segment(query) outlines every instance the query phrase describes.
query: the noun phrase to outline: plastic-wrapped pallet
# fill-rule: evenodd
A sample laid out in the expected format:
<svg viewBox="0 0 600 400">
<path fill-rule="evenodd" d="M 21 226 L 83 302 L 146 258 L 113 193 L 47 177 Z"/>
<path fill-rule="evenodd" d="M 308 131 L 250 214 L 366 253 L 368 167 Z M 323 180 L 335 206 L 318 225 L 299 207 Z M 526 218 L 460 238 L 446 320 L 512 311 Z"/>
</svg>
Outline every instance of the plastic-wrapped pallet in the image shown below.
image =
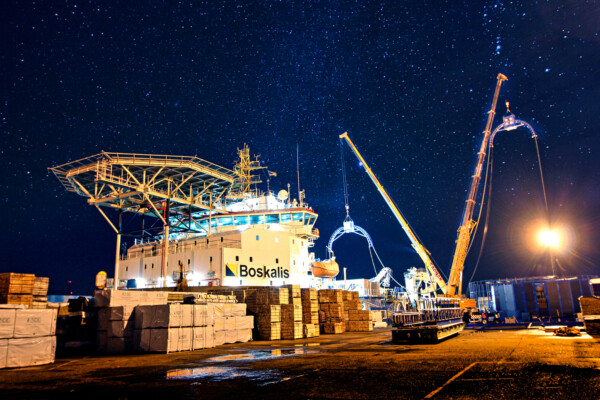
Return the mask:
<svg viewBox="0 0 600 400">
<path fill-rule="evenodd" d="M 0 369 L 5 368 L 6 368 L 7 357 L 8 347 L 8 339 L 0 339 Z"/>
<path fill-rule="evenodd" d="M 5 367 L 9 368 L 24 367 L 37 365 L 49 364 L 55 362 L 56 344 L 56 336 L 38 336 L 40 337 L 18 338 L 5 340 L 8 342 L 6 356 L 6 360 Z M 2 363 L 0 355 L 0 365 Z"/>
<path fill-rule="evenodd" d="M 141 331 L 140 346 L 141 351 L 150 352 L 167 353 L 174 352 L 187 351 L 192 350 L 192 344 L 193 328 L 189 327 L 179 327 L 175 328 L 144 329 Z"/>
<path fill-rule="evenodd" d="M 119 290 L 109 289 L 95 291 L 94 298 L 96 307 L 136 306 L 139 305 L 152 305 L 167 304 L 168 296 L 168 292 L 156 291 Z"/>
<path fill-rule="evenodd" d="M 41 310 L 18 310 L 16 312 L 15 319 L 14 338 L 38 337 L 43 336 L 54 336 L 55 334 L 57 314 L 57 310 L 53 309 Z"/>
<path fill-rule="evenodd" d="M 197 304 L 193 306 L 193 326 L 196 327 L 213 326 L 215 322 L 215 318 L 214 314 L 208 304 Z"/>
<path fill-rule="evenodd" d="M 194 305 L 189 304 L 170 303 L 172 304 L 150 305 L 139 306 L 135 308 L 135 329 L 157 328 L 180 327 L 189 327 L 193 325 L 194 311 Z"/>
<path fill-rule="evenodd" d="M 235 329 L 238 330 L 244 330 L 248 329 L 252 330 L 254 327 L 254 316 L 237 316 L 233 317 L 235 321 Z"/>
<path fill-rule="evenodd" d="M 205 326 L 201 327 L 192 327 L 192 350 L 195 350 L 215 347 L 215 334 L 213 326 Z"/>
<path fill-rule="evenodd" d="M 18 309 L 0 308 L 0 368 L 11 368 L 54 363 L 56 348 L 56 331 L 57 309 L 26 310 L 19 307 Z"/>
<path fill-rule="evenodd" d="M 10 309 L 0 308 L 0 339 L 5 339 L 12 338 L 14 334 L 16 314 L 17 309 Z"/>
</svg>

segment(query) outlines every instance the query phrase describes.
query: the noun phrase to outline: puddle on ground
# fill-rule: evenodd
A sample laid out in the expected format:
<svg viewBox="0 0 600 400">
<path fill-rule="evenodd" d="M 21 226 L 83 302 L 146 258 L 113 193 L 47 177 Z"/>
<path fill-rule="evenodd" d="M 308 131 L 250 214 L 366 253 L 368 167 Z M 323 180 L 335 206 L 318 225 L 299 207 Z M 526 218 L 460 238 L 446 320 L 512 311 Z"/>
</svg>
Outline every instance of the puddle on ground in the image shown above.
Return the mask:
<svg viewBox="0 0 600 400">
<path fill-rule="evenodd" d="M 246 379 L 255 382 L 261 386 L 282 382 L 298 377 L 299 376 L 284 376 L 281 372 L 273 370 L 254 370 L 232 367 L 226 367 L 208 366 L 210 367 L 189 368 L 185 368 L 167 371 L 166 380 L 176 380 L 197 381 L 192 384 L 200 385 L 204 382 L 219 382 L 227 380 L 240 379 Z"/>
<path fill-rule="evenodd" d="M 285 376 L 281 372 L 274 370 L 254 370 L 222 365 L 231 362 L 258 361 L 282 357 L 300 355 L 316 354 L 321 351 L 313 347 L 321 345 L 320 343 L 314 342 L 289 347 L 260 350 L 251 350 L 241 353 L 228 354 L 210 358 L 201 361 L 201 363 L 212 363 L 216 365 L 201 367 L 192 367 L 175 369 L 167 371 L 166 380 L 185 380 L 196 381 L 192 383 L 198 385 L 204 382 L 217 382 L 234 379 L 246 379 L 258 382 L 259 385 L 266 385 L 274 383 L 286 381 L 299 376 Z"/>
<path fill-rule="evenodd" d="M 304 346 L 300 347 L 288 348 L 283 348 L 267 350 L 252 350 L 247 352 L 235 354 L 229 354 L 206 359 L 205 362 L 216 362 L 239 361 L 257 361 L 280 357 L 298 355 L 306 355 L 319 353 L 319 351 L 315 349 L 310 349 Z"/>
</svg>

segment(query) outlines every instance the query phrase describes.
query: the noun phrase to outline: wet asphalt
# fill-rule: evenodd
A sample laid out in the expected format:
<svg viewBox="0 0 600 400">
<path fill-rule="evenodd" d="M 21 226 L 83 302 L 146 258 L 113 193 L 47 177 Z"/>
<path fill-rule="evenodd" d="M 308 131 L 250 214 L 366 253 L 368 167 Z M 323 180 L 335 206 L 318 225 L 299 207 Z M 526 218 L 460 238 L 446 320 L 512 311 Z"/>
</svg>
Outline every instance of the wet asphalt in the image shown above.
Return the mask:
<svg viewBox="0 0 600 400">
<path fill-rule="evenodd" d="M 293 341 L 256 342 L 226 345 L 214 349 L 168 354 L 143 354 L 116 356 L 94 356 L 63 358 L 50 365 L 0 371 L 0 391 L 2 399 L 74 398 L 81 399 L 309 399 L 423 399 L 600 399 L 600 341 L 585 334 L 580 337 L 558 337 L 538 329 L 481 331 L 467 330 L 438 344 L 392 344 L 390 329 L 364 333 L 347 333 Z"/>
</svg>

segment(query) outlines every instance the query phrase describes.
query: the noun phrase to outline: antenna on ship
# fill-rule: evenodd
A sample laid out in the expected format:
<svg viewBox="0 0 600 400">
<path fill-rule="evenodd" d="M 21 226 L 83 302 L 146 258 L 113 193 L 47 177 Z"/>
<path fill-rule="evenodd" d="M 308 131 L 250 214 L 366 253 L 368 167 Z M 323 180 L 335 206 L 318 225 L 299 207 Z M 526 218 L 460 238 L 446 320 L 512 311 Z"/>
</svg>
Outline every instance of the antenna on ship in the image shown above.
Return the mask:
<svg viewBox="0 0 600 400">
<path fill-rule="evenodd" d="M 301 208 L 303 206 L 303 202 L 305 195 L 304 190 L 303 192 L 300 188 L 300 184 L 299 165 L 299 145 L 297 142 L 297 172 L 298 188 L 298 192 L 299 204 Z"/>
</svg>

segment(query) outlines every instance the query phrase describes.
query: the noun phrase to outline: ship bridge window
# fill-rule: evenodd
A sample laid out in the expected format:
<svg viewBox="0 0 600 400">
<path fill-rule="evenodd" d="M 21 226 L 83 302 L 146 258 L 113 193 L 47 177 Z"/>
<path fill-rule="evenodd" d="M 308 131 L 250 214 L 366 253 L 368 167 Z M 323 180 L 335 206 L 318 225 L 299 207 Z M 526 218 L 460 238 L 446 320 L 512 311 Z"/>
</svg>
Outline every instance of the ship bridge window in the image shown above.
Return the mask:
<svg viewBox="0 0 600 400">
<path fill-rule="evenodd" d="M 284 223 L 289 223 L 291 220 L 291 214 L 287 213 L 283 214 L 281 214 L 281 222 Z"/>
<path fill-rule="evenodd" d="M 279 214 L 269 214 L 264 217 L 266 217 L 265 221 L 269 224 L 274 223 L 279 223 Z"/>
<path fill-rule="evenodd" d="M 304 225 L 309 225 L 310 221 L 310 216 L 309 214 L 305 214 L 304 217 Z"/>
<path fill-rule="evenodd" d="M 247 225 L 248 223 L 248 216 L 240 216 L 234 218 L 234 225 L 238 226 L 241 225 Z"/>
<path fill-rule="evenodd" d="M 229 226 L 233 225 L 233 218 L 231 217 L 222 217 L 218 219 L 219 223 L 219 226 Z"/>
<path fill-rule="evenodd" d="M 315 223 L 316 217 L 315 215 L 310 215 L 310 220 L 309 224 L 312 225 Z"/>
<path fill-rule="evenodd" d="M 293 220 L 294 222 L 298 221 L 302 221 L 303 219 L 303 213 L 294 213 L 293 216 Z"/>
<path fill-rule="evenodd" d="M 253 215 L 251 216 L 250 217 L 250 224 L 252 225 L 263 224 L 265 219 L 264 215 Z"/>
</svg>

